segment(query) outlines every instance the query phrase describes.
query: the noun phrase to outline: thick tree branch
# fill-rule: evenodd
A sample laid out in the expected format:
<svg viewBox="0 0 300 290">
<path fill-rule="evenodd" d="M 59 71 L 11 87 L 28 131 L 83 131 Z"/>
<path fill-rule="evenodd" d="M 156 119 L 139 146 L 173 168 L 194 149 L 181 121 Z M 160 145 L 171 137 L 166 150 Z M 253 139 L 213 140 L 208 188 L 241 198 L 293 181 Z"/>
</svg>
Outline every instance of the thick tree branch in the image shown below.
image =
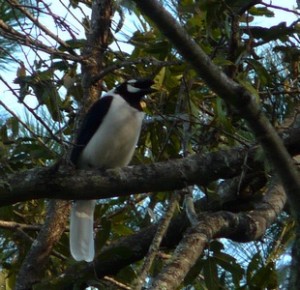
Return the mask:
<svg viewBox="0 0 300 290">
<path fill-rule="evenodd" d="M 19 272 L 17 278 L 15 289 L 18 290 L 24 290 L 31 289 L 32 285 L 38 281 L 43 277 L 43 273 L 50 254 L 55 244 L 60 238 L 65 229 L 65 226 L 69 215 L 69 211 L 70 203 L 65 201 L 56 201 L 54 200 L 49 203 L 46 220 L 43 226 L 36 239 L 33 243 L 23 262 Z"/>
<path fill-rule="evenodd" d="M 254 169 L 260 170 L 264 164 L 256 158 L 259 148 L 255 147 L 249 149 L 240 147 L 227 150 L 199 155 L 193 155 L 182 159 L 174 160 L 147 165 L 140 165 L 123 168 L 104 171 L 95 170 L 91 171 L 76 171 L 67 167 L 61 167 L 59 170 L 46 168 L 38 168 L 9 175 L 0 184 L 0 204 L 3 206 L 26 200 L 46 198 L 53 199 L 64 199 L 68 200 L 83 199 L 99 199 L 152 191 L 161 191 L 181 189 L 189 185 L 206 185 L 220 178 L 226 179 L 241 175 L 241 168 L 246 165 L 249 170 Z M 300 154 L 300 122 L 295 121 L 293 126 L 289 129 L 283 131 L 281 135 L 287 148 L 292 155 Z"/>
<path fill-rule="evenodd" d="M 76 171 L 69 168 L 60 168 L 57 172 L 47 169 L 35 169 L 10 175 L 7 178 L 1 185 L 0 192 L 0 202 L 2 206 L 21 201 L 42 198 L 74 200 L 77 199 L 98 199 L 132 194 L 153 191 L 164 191 L 184 188 L 188 185 L 200 184 L 205 185 L 220 178 L 226 179 L 240 174 L 240 169 L 244 163 L 245 156 L 248 155 L 248 161 L 247 166 L 251 168 L 263 165 L 254 159 L 256 150 L 252 148 L 248 153 L 248 149 L 242 148 L 235 148 L 230 150 L 210 153 L 202 155 L 194 155 L 186 158 L 147 165 L 140 165 L 116 169 L 111 169 L 104 171 L 94 170 L 88 171 L 78 170 Z"/>
</svg>

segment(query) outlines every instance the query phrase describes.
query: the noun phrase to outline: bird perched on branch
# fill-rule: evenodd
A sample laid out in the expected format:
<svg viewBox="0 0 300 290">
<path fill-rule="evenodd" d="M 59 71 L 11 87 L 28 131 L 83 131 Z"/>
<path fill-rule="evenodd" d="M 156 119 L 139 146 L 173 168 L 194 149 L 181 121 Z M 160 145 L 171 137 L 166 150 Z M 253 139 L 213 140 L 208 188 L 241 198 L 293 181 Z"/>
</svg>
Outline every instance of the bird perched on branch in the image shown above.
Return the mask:
<svg viewBox="0 0 300 290">
<path fill-rule="evenodd" d="M 124 82 L 105 94 L 97 101 L 93 105 L 88 112 L 84 119 L 73 149 L 71 153 L 71 161 L 77 168 L 82 169 L 100 168 L 105 169 L 120 167 L 128 165 L 133 155 L 140 133 L 142 122 L 144 115 L 142 108 L 142 100 L 145 95 L 154 91 L 151 87 L 154 82 L 150 79 L 132 79 Z M 72 204 L 70 223 L 70 247 L 71 253 L 75 260 L 79 261 L 84 260 L 88 262 L 93 261 L 95 252 L 94 245 L 93 218 L 96 200 L 77 200 Z"/>
</svg>

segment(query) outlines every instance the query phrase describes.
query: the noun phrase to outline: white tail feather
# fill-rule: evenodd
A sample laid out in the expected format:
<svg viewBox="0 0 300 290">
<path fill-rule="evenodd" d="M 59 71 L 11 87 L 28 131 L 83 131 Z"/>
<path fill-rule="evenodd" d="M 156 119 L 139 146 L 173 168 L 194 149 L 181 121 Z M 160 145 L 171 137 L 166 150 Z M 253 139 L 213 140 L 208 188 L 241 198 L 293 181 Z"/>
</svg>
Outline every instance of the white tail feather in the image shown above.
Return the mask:
<svg viewBox="0 0 300 290">
<path fill-rule="evenodd" d="M 93 230 L 94 210 L 96 202 L 95 200 L 81 200 L 75 202 L 72 207 L 71 211 L 70 224 L 70 247 L 71 253 L 74 259 L 78 261 L 83 261 L 89 262 L 93 261 L 95 252 L 94 247 L 94 237 Z"/>
</svg>

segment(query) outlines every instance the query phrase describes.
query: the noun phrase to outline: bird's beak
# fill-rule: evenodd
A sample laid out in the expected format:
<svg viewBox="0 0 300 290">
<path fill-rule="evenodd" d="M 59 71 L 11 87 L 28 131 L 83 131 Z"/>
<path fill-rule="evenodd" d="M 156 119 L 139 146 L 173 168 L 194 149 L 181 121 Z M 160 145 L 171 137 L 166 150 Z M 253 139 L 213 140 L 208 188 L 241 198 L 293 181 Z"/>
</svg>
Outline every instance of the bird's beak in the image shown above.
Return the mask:
<svg viewBox="0 0 300 290">
<path fill-rule="evenodd" d="M 143 111 L 144 110 L 147 108 L 147 105 L 145 101 L 143 100 L 140 101 L 140 105 Z"/>
<path fill-rule="evenodd" d="M 149 90 L 148 94 L 157 92 L 157 89 L 156 89 L 152 87 L 150 87 Z"/>
</svg>

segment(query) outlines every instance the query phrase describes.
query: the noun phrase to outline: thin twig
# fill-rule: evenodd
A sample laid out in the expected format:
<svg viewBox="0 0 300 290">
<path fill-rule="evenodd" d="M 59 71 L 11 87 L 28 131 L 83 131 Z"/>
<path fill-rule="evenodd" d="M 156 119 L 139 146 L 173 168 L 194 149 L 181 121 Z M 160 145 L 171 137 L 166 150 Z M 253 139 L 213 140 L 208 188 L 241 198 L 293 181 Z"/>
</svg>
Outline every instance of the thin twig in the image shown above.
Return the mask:
<svg viewBox="0 0 300 290">
<path fill-rule="evenodd" d="M 41 225 L 31 225 L 22 223 L 18 223 L 13 221 L 8 221 L 0 220 L 0 228 L 12 230 L 20 229 L 24 231 L 24 230 L 29 231 L 39 231 L 41 229 Z"/>
<path fill-rule="evenodd" d="M 118 287 L 122 289 L 129 290 L 133 289 L 132 288 L 126 285 L 125 284 L 118 281 L 114 278 L 108 276 L 104 276 L 103 279 L 110 282 L 111 283 Z"/>
<path fill-rule="evenodd" d="M 47 27 L 40 23 L 38 19 L 33 16 L 27 9 L 24 9 L 24 8 L 18 1 L 14 0 L 7 0 L 12 7 L 17 9 L 21 12 L 29 19 L 39 28 L 47 35 L 53 39 L 62 46 L 68 49 L 68 51 L 72 54 L 76 56 L 76 54 L 66 42 L 61 39 L 56 35 L 51 32 Z"/>
<path fill-rule="evenodd" d="M 198 216 L 195 209 L 193 197 L 192 190 L 189 186 L 185 190 L 186 192 L 184 196 L 184 205 L 185 211 L 191 225 L 194 226 L 198 224 Z"/>
<path fill-rule="evenodd" d="M 0 220 L 0 228 L 10 230 L 17 231 L 21 236 L 27 240 L 32 243 L 34 240 L 34 238 L 33 238 L 24 231 L 40 231 L 42 227 L 42 225 L 31 225 L 9 221 Z M 60 253 L 55 250 L 52 251 L 53 256 L 54 256 L 62 260 L 66 260 L 66 257 Z"/>
<path fill-rule="evenodd" d="M 265 6 L 269 8 L 275 9 L 283 11 L 290 13 L 292 13 L 299 16 L 300 14 L 300 13 L 295 10 L 290 9 L 285 7 L 280 6 L 266 3 L 265 2 L 261 2 L 260 4 Z"/>
<path fill-rule="evenodd" d="M 91 84 L 93 84 L 97 82 L 97 81 L 101 79 L 108 74 L 118 69 L 128 66 L 130 66 L 138 64 L 142 64 L 161 67 L 166 66 L 176 65 L 180 65 L 184 63 L 183 62 L 178 60 L 174 61 L 160 61 L 152 57 L 148 57 L 146 58 L 141 58 L 133 60 L 128 60 L 120 62 L 119 62 L 108 67 L 103 69 L 102 71 L 91 79 Z"/>
<path fill-rule="evenodd" d="M 23 125 L 23 127 L 27 130 L 32 134 L 40 144 L 52 153 L 53 153 L 39 136 L 25 123 L 9 108 L 0 100 L 0 106 L 1 106 L 15 118 L 17 119 L 19 123 Z"/>
<path fill-rule="evenodd" d="M 23 103 L 24 107 L 33 115 L 35 119 L 41 123 L 44 128 L 45 128 L 52 138 L 54 140 L 60 144 L 64 143 L 62 142 L 64 141 L 57 137 L 47 125 L 44 121 L 39 115 L 35 113 L 33 109 L 28 106 L 24 101 Z M 11 110 L 1 101 L 1 105 L 12 115 L 16 118 L 18 119 L 18 120 L 24 127 L 26 129 L 35 137 L 41 141 L 43 145 L 47 147 L 48 150 L 50 150 L 47 146 L 41 139 L 39 135 L 38 135 L 25 123 Z M 0 76 L 0 79 L 17 98 L 19 98 L 18 97 L 13 88 Z"/>
<path fill-rule="evenodd" d="M 64 0 L 59 0 L 59 1 L 68 12 L 78 23 L 80 25 L 84 28 L 85 31 L 88 31 L 89 27 L 85 25 L 84 21 L 82 21 L 82 20 L 78 18 L 78 14 L 77 16 L 71 11 L 73 10 L 70 10 L 64 2 Z M 83 17 L 87 17 L 82 8 L 78 5 L 77 7 L 81 12 Z M 52 12 L 49 8 L 49 5 L 48 5 L 43 1 L 44 4 L 47 9 L 48 9 L 49 13 L 53 13 Z"/>
<path fill-rule="evenodd" d="M 78 62 L 82 62 L 84 61 L 82 57 L 78 56 L 70 55 L 72 54 L 62 52 L 46 45 L 42 42 L 38 40 L 33 38 L 29 35 L 25 35 L 12 28 L 12 27 L 8 25 L 1 19 L 0 20 L 0 29 L 2 29 L 2 35 L 8 39 L 10 39 L 17 42 L 18 43 L 34 49 L 38 48 L 42 51 L 47 53 L 53 56 L 57 56 L 62 58 L 63 59 L 70 60 Z"/>
<path fill-rule="evenodd" d="M 142 289 L 149 271 L 154 260 L 158 252 L 163 238 L 168 228 L 178 203 L 179 194 L 175 191 L 171 196 L 168 208 L 164 216 L 160 222 L 150 247 L 147 255 L 137 279 L 134 282 L 134 290 L 138 290 Z"/>
</svg>

